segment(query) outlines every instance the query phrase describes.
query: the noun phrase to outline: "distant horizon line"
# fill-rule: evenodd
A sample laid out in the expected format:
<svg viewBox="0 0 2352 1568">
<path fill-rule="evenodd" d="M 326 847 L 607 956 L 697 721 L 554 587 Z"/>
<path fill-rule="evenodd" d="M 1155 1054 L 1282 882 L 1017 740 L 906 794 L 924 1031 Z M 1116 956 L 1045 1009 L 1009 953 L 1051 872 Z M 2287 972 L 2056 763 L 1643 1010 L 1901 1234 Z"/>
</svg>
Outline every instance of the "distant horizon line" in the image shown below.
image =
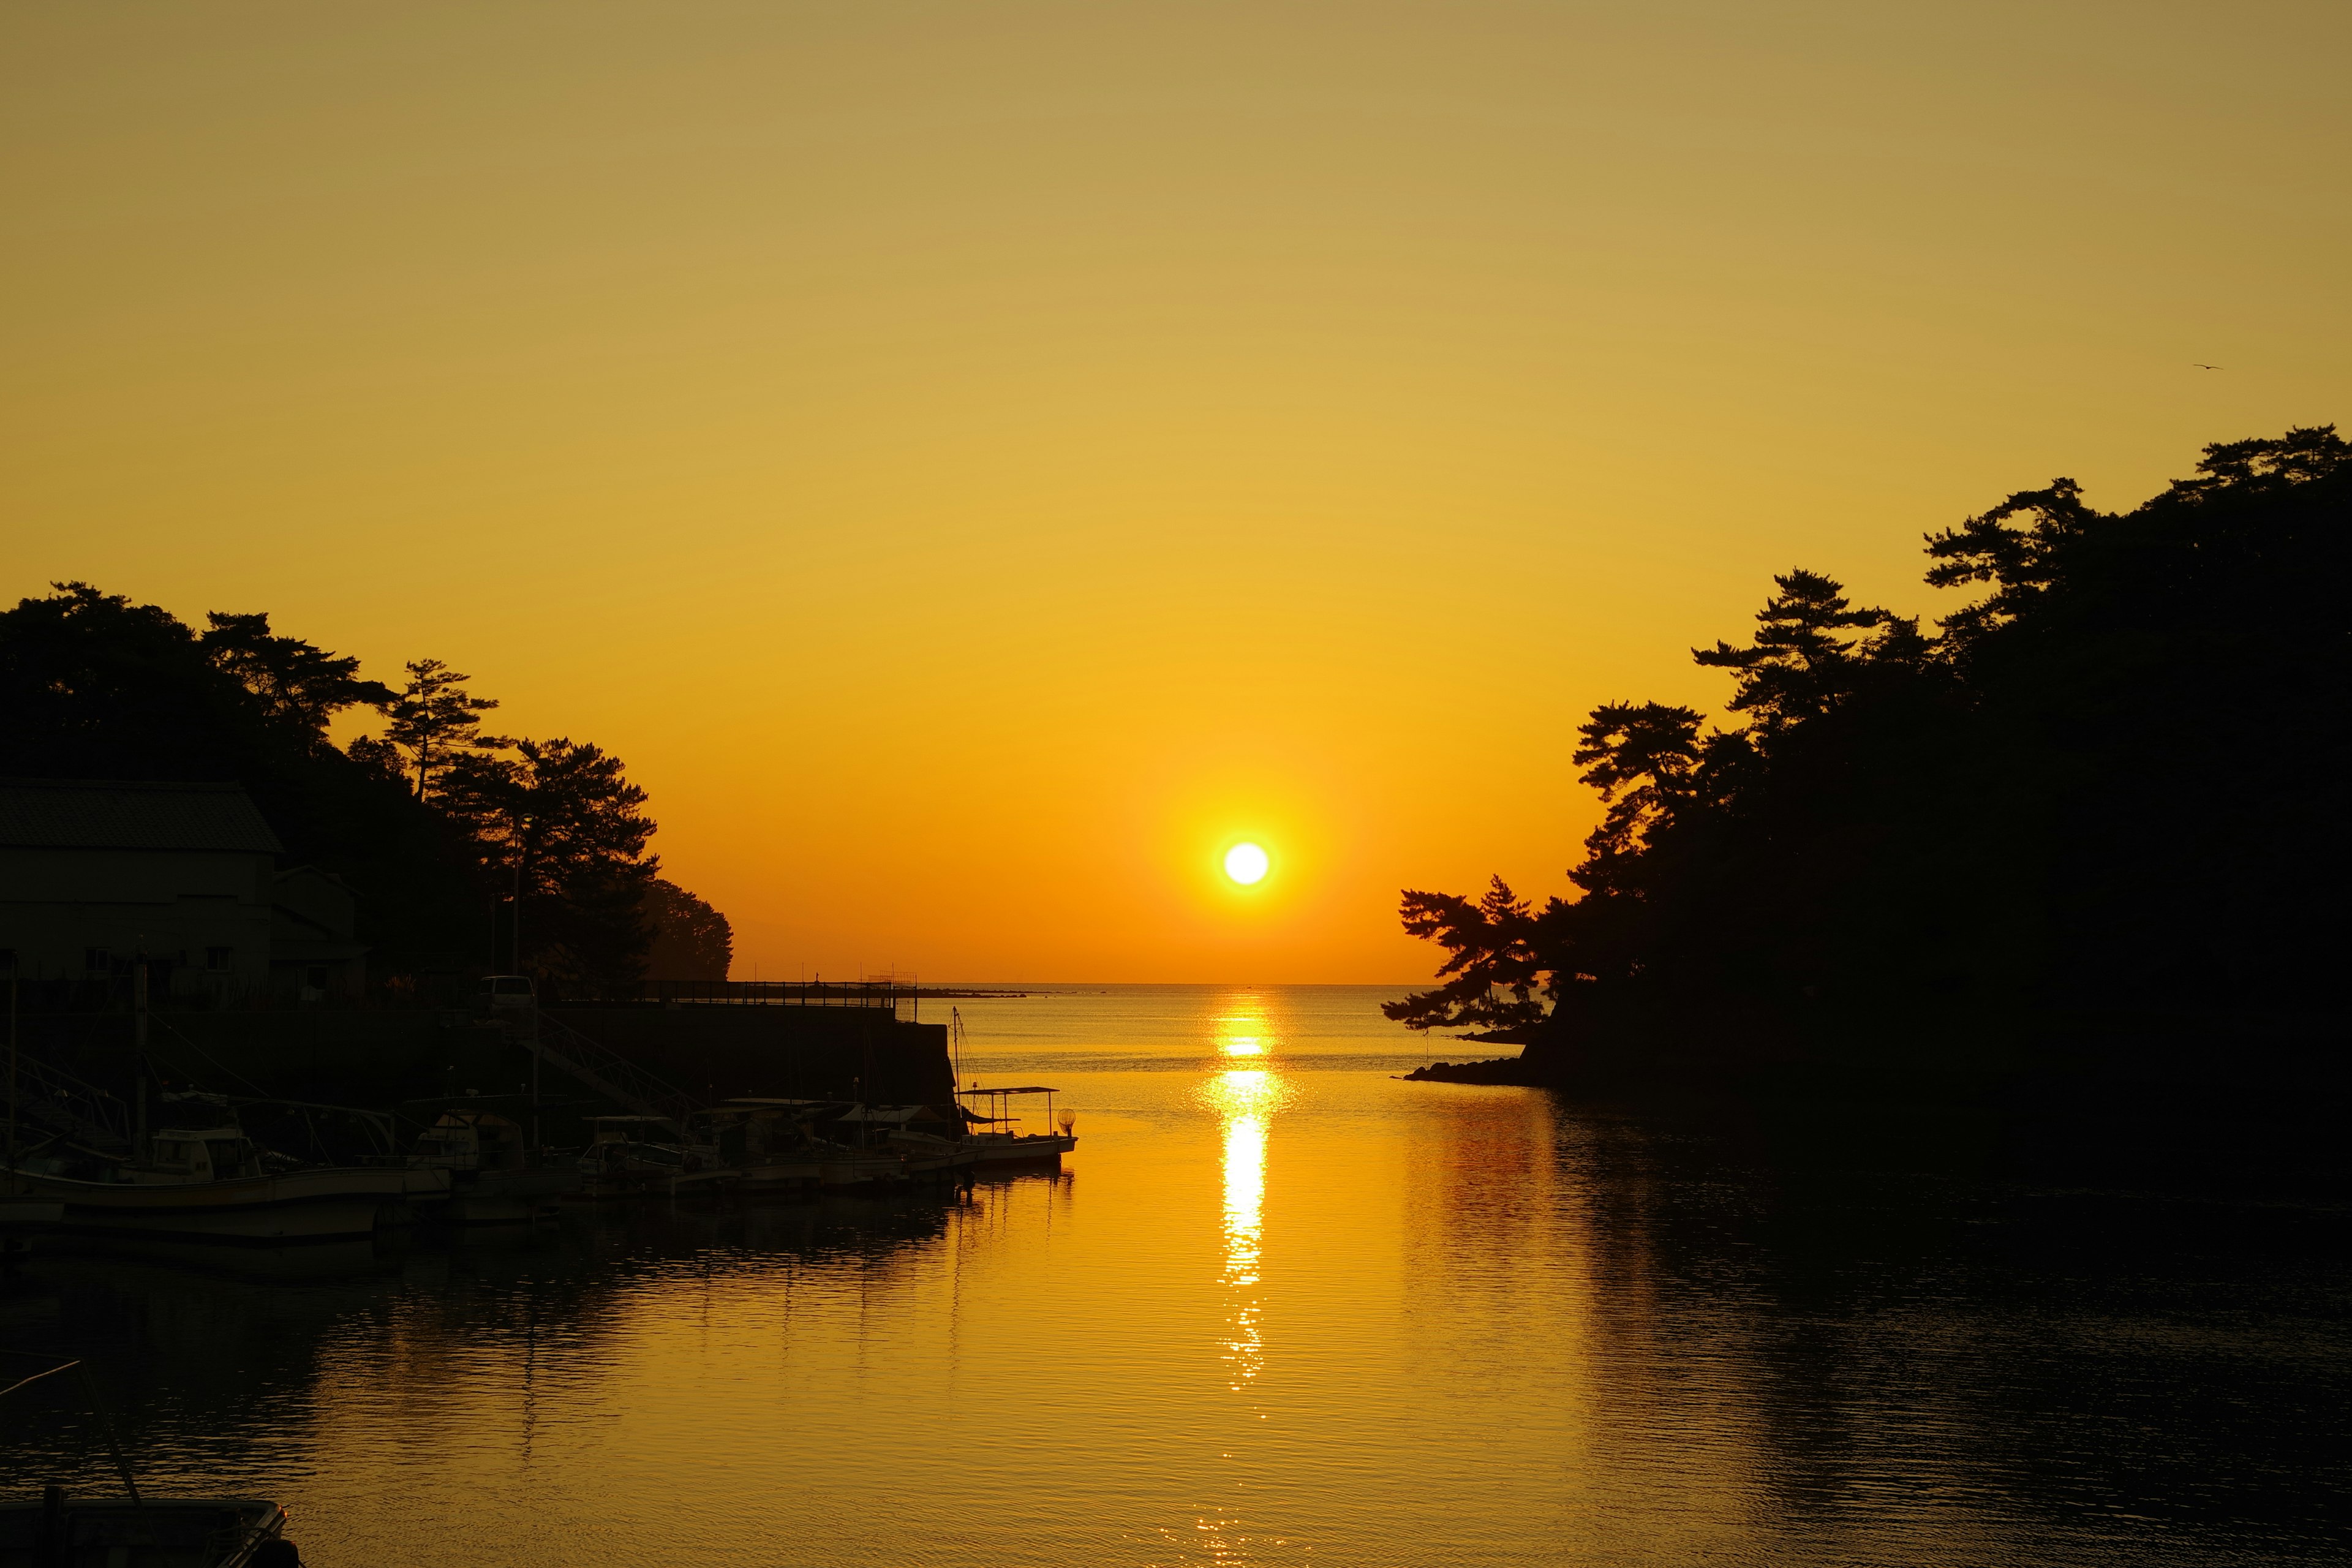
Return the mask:
<svg viewBox="0 0 2352 1568">
<path fill-rule="evenodd" d="M 1431 981 L 1345 982 L 1259 980 L 1165 980 L 1146 981 L 1071 980 L 936 979 L 906 977 L 899 981 L 886 975 L 821 982 L 834 984 L 902 984 L 911 989 L 1051 989 L 1182 987 L 1259 987 L 1385 989 L 1413 989 L 1436 984 Z M 775 984 L 815 984 L 821 983 L 819 976 L 752 976 L 730 973 L 729 983 Z"/>
</svg>

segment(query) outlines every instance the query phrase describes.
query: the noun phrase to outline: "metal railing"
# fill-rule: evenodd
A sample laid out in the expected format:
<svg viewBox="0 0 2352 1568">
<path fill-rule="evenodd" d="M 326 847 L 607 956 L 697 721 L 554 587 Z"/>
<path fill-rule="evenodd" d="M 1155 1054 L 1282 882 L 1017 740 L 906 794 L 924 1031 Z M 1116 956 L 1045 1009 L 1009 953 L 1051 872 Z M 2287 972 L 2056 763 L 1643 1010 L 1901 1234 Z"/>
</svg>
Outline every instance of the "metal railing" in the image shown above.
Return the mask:
<svg viewBox="0 0 2352 1568">
<path fill-rule="evenodd" d="M 541 1011 L 534 1019 L 520 1021 L 517 1027 L 523 1044 L 541 1060 L 633 1113 L 661 1118 L 682 1133 L 688 1118 L 703 1108 L 702 1103 L 662 1079 Z"/>
<path fill-rule="evenodd" d="M 896 1012 L 900 1002 L 916 1000 L 920 994 L 912 981 L 822 982 L 649 980 L 623 985 L 570 985 L 543 982 L 539 999 L 542 1005 L 772 1005 L 866 1008 Z"/>
</svg>

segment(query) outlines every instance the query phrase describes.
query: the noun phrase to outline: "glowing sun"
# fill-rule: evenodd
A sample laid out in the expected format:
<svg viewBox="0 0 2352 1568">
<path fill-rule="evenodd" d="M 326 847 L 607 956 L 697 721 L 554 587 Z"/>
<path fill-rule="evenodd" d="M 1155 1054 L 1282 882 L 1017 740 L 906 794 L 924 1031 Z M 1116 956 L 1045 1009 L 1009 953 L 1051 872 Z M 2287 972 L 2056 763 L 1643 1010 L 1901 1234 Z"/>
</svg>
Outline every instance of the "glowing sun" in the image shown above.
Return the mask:
<svg viewBox="0 0 2352 1568">
<path fill-rule="evenodd" d="M 1256 884 L 1265 877 L 1270 868 L 1270 858 L 1266 851 L 1257 844 L 1246 842 L 1234 846 L 1225 855 L 1223 864 L 1224 872 L 1235 883 L 1246 886 Z"/>
</svg>

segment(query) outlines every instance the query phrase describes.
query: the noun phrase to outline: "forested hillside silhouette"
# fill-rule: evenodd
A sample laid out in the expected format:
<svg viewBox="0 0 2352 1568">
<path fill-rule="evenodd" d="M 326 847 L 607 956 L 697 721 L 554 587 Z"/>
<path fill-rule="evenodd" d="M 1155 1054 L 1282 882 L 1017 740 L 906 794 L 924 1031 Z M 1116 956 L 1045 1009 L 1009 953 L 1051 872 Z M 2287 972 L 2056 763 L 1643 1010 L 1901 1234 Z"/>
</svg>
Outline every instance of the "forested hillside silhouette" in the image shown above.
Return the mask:
<svg viewBox="0 0 2352 1568">
<path fill-rule="evenodd" d="M 1496 879 L 1482 898 L 1406 891 L 1404 925 L 1448 950 L 1439 985 L 1386 1009 L 1412 1028 L 1473 1026 L 1528 1044 L 1523 1060 L 1486 1075 L 1550 1079 L 1820 1058 L 1897 1063 L 1908 1055 L 1965 1059 L 2147 1031 L 2191 1032 L 2217 1050 L 2252 1029 L 2337 1049 L 2347 925 L 2347 538 L 2352 538 L 2352 451 L 2330 426 L 2209 447 L 2192 477 L 2127 513 L 2094 510 L 2070 479 L 2021 494 L 1927 541 L 1927 583 L 1979 595 L 1925 630 L 1916 620 L 1853 604 L 1837 580 L 1803 569 L 1778 577 L 1750 641 L 1695 649 L 1696 661 L 1732 678 L 1728 729 L 1685 707 L 1626 702 L 1594 709 L 1574 758 L 1609 808 L 1569 878 L 1575 892 L 1536 907 Z"/>
<path fill-rule="evenodd" d="M 163 609 L 68 582 L 0 616 L 0 776 L 239 782 L 250 793 L 297 862 L 340 874 L 360 897 L 360 938 L 371 944 L 370 982 L 382 993 L 413 992 L 420 972 L 498 968 L 537 973 L 561 990 L 629 985 L 664 961 L 686 972 L 655 978 L 724 978 L 731 942 L 723 914 L 660 878 L 646 792 L 628 781 L 622 762 L 591 742 L 495 736 L 480 727 L 499 703 L 469 693 L 467 676 L 433 658 L 409 662 L 399 688 L 361 677 L 358 660 L 275 631 L 267 614 L 212 614 L 200 632 Z M 337 745 L 329 732 L 337 716 L 356 708 L 383 714 L 383 734 Z"/>
</svg>

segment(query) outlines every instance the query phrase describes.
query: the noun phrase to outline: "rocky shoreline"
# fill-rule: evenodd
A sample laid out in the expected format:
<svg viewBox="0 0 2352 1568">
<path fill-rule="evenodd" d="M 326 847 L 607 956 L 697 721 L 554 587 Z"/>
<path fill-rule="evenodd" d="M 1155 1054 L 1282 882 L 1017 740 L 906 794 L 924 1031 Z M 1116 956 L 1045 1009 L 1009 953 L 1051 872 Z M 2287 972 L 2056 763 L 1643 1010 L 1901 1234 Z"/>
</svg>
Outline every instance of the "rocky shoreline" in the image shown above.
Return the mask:
<svg viewBox="0 0 2352 1568">
<path fill-rule="evenodd" d="M 1528 1087 L 1543 1087 L 1547 1081 L 1523 1056 L 1458 1063 L 1440 1062 L 1423 1067 L 1402 1076 L 1406 1081 L 1444 1082 Z"/>
</svg>

